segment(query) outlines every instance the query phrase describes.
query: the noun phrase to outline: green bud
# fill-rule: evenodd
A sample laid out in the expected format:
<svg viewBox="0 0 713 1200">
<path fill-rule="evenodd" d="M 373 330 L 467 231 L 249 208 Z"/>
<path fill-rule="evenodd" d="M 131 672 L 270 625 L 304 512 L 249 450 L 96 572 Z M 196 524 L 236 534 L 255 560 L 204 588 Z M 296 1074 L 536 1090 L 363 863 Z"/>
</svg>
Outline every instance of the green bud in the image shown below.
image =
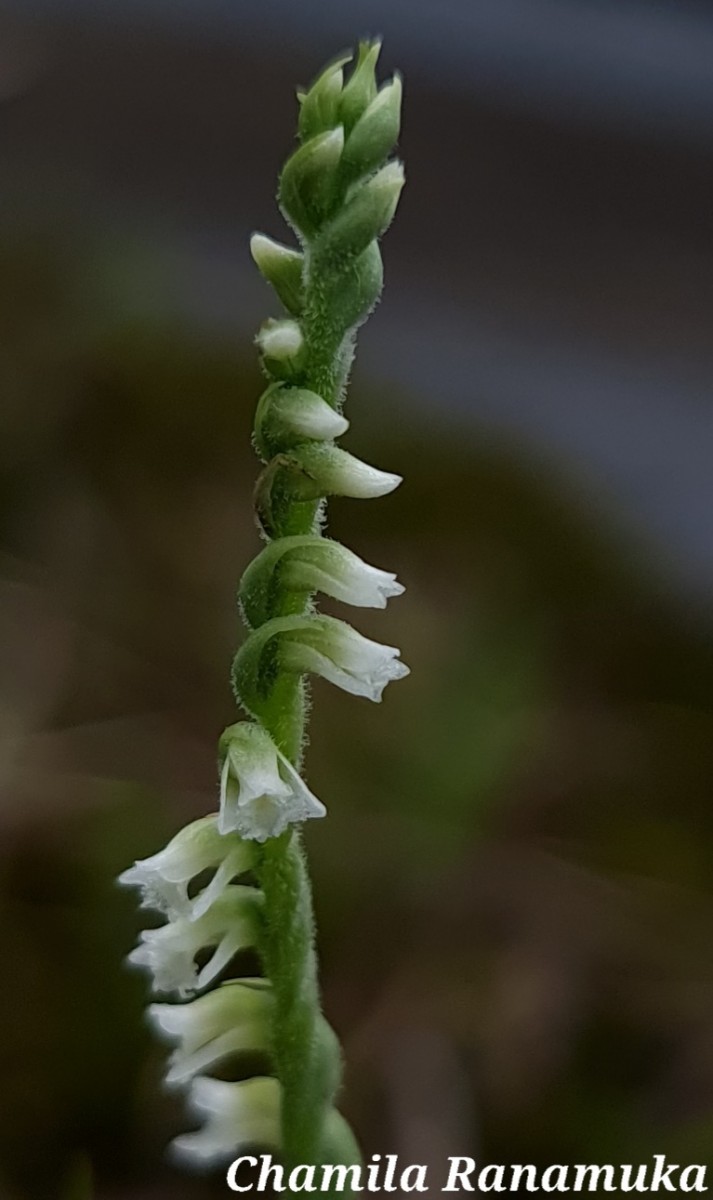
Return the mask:
<svg viewBox="0 0 713 1200">
<path fill-rule="evenodd" d="M 279 189 L 279 202 L 286 217 L 300 233 L 306 236 L 313 234 L 323 221 L 334 199 L 337 169 L 344 145 L 344 129 L 339 127 L 316 136 L 299 148 L 287 161 L 281 175 Z"/>
<path fill-rule="evenodd" d="M 289 381 L 294 380 L 302 371 L 306 358 L 306 348 L 302 331 L 299 322 L 288 318 L 278 320 L 270 318 L 262 325 L 256 340 L 262 355 L 265 368 L 273 377 Z"/>
<path fill-rule="evenodd" d="M 308 91 L 300 96 L 300 109 L 298 127 L 301 140 L 305 142 L 317 135 L 331 129 L 339 123 L 338 112 L 343 83 L 343 66 L 351 60 L 351 54 L 347 54 L 336 60 L 325 69 Z"/>
<path fill-rule="evenodd" d="M 270 283 L 287 310 L 294 315 L 300 315 L 303 304 L 303 291 L 302 274 L 304 258 L 300 252 L 289 248 L 260 233 L 254 233 L 250 241 L 250 248 L 253 259 L 264 278 Z"/>
<path fill-rule="evenodd" d="M 266 461 L 279 453 L 308 440 L 325 441 L 341 436 L 349 427 L 349 422 L 317 394 L 306 389 L 274 385 L 265 392 L 259 401 L 255 421 L 255 442 L 260 455 Z"/>
<path fill-rule="evenodd" d="M 384 233 L 393 219 L 405 178 L 401 162 L 391 162 L 365 182 L 357 187 L 351 198 L 324 230 L 315 245 L 315 256 L 355 257 L 363 253 L 371 241 Z"/>
<path fill-rule="evenodd" d="M 390 83 L 384 86 L 359 119 L 346 140 L 341 167 L 342 176 L 346 179 L 355 179 L 372 171 L 391 153 L 398 138 L 400 126 L 402 87 L 400 78 L 396 75 Z"/>
<path fill-rule="evenodd" d="M 325 292 L 331 318 L 345 331 L 363 322 L 375 306 L 381 293 L 383 282 L 383 265 L 378 243 L 374 240 L 367 247 L 351 264 L 348 273 L 340 272 L 334 276 L 326 278 Z"/>
<path fill-rule="evenodd" d="M 381 42 L 377 40 L 372 43 L 366 42 L 360 43 L 357 62 L 349 80 L 343 89 L 339 106 L 339 117 L 348 133 L 376 96 L 377 90 L 375 70 L 381 48 Z"/>
<path fill-rule="evenodd" d="M 323 444 L 306 444 L 297 448 L 291 456 L 309 477 L 310 482 L 300 479 L 296 484 L 296 493 L 305 499 L 321 496 L 336 495 L 365 499 L 384 496 L 395 490 L 402 481 L 401 476 L 388 472 L 384 472 L 367 464 L 331 443 Z"/>
</svg>

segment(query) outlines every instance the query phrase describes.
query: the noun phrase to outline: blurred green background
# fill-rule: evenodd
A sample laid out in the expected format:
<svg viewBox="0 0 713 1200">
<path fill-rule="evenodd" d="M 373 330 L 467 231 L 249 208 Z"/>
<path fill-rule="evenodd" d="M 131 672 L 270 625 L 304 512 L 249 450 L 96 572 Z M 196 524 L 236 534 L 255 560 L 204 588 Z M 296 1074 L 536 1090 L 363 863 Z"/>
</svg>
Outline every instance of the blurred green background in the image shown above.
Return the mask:
<svg viewBox="0 0 713 1200">
<path fill-rule="evenodd" d="M 644 1162 L 657 1152 L 681 1162 L 713 1163 L 713 809 L 712 647 L 703 567 L 689 554 L 685 581 L 633 512 L 561 445 L 556 455 L 481 417 L 477 381 L 465 417 L 447 397 L 466 388 L 434 333 L 434 387 L 417 397 L 388 353 L 357 366 L 349 401 L 351 450 L 406 477 L 401 490 L 380 503 L 332 502 L 328 529 L 369 561 L 398 573 L 408 591 L 383 614 L 358 613 L 359 630 L 400 648 L 413 673 L 376 707 L 316 685 L 307 776 L 330 816 L 306 830 L 314 877 L 326 1011 L 344 1042 L 347 1070 L 343 1106 L 367 1151 L 430 1164 L 433 1189 L 449 1154 L 472 1154 L 483 1162 Z M 144 1028 L 145 982 L 122 964 L 141 922 L 133 900 L 113 883 L 127 864 L 158 849 L 182 824 L 216 806 L 215 738 L 234 715 L 227 668 L 241 633 L 235 605 L 236 580 L 259 544 L 249 505 L 257 466 L 250 449 L 251 416 L 261 387 L 250 332 L 275 303 L 252 277 L 242 241 L 218 255 L 242 305 L 235 327 L 178 295 L 187 282 L 153 232 L 160 224 L 118 199 L 124 226 L 78 204 L 50 171 L 45 193 L 39 148 L 32 170 L 11 171 L 0 222 L 1 505 L 0 656 L 0 915 L 4 968 L 0 1018 L 0 1195 L 3 1200 L 196 1200 L 225 1194 L 224 1178 L 184 1176 L 164 1161 L 165 1144 L 190 1121 L 160 1083 L 163 1054 Z M 408 262 L 420 254 L 419 221 L 435 220 L 426 161 L 411 176 L 409 237 L 398 243 L 386 291 L 407 290 Z M 236 61 L 248 59 L 289 130 L 293 77 L 288 54 L 269 64 L 243 45 Z M 246 219 L 280 232 L 269 198 L 286 136 L 256 166 L 244 151 L 241 179 L 266 169 Z M 183 144 L 180 113 L 156 171 L 170 199 Z M 666 439 L 659 431 L 650 488 L 666 494 Z M 80 62 L 97 63 L 79 24 L 64 32 Z M 509 157 L 500 168 L 514 191 L 524 171 Z M 294 53 L 312 72 L 322 55 L 305 43 Z M 411 340 L 429 348 L 428 323 L 411 330 Z M 125 136 L 141 141 L 138 115 L 130 113 Z M 457 162 L 439 186 L 456 190 Z M 553 293 L 567 308 L 567 285 L 555 282 Z M 485 106 L 472 122 L 496 120 Z M 22 126 L 21 99 L 9 116 Z"/>
</svg>

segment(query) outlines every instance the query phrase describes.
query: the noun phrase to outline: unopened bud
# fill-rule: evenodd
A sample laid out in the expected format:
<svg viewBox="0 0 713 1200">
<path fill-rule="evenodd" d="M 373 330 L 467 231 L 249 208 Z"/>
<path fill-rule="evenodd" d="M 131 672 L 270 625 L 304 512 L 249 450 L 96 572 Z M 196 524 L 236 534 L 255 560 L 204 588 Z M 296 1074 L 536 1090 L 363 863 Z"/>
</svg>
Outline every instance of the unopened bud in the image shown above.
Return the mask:
<svg viewBox="0 0 713 1200">
<path fill-rule="evenodd" d="M 306 92 L 300 96 L 300 110 L 298 124 L 300 138 L 305 141 L 334 127 L 339 122 L 338 111 L 343 83 L 343 66 L 351 60 L 351 55 L 345 55 L 328 66 Z"/>
<path fill-rule="evenodd" d="M 401 79 L 396 75 L 390 83 L 384 86 L 359 119 L 347 138 L 342 159 L 342 175 L 347 178 L 356 178 L 372 171 L 391 153 L 399 136 L 402 93 Z"/>
<path fill-rule="evenodd" d="M 381 42 L 377 40 L 372 43 L 362 42 L 359 47 L 358 59 L 350 78 L 343 89 L 339 105 L 339 117 L 348 133 L 377 94 L 375 71 L 381 48 Z"/>
<path fill-rule="evenodd" d="M 307 445 L 296 448 L 293 454 L 294 458 L 315 484 L 314 495 L 338 495 L 355 498 L 375 498 L 387 495 L 400 485 L 402 478 L 395 474 L 382 471 L 365 463 L 347 452 L 332 444 L 322 445 Z"/>
<path fill-rule="evenodd" d="M 272 387 L 265 392 L 259 402 L 255 420 L 255 439 L 258 450 L 265 460 L 306 440 L 325 441 L 341 436 L 349 427 L 348 421 L 316 393 L 303 388 Z"/>
<path fill-rule="evenodd" d="M 303 300 L 302 273 L 304 260 L 302 254 L 260 233 L 254 233 L 250 241 L 250 248 L 253 259 L 264 278 L 270 283 L 287 310 L 294 315 L 298 315 L 302 312 Z"/>
<path fill-rule="evenodd" d="M 322 253 L 350 257 L 360 255 L 372 240 L 381 236 L 392 221 L 405 180 L 403 168 L 401 162 L 391 162 L 362 184 L 357 186 L 351 199 L 323 231 L 315 247 L 315 254 Z"/>
<path fill-rule="evenodd" d="M 273 375 L 281 379 L 292 379 L 301 369 L 306 350 L 303 334 L 299 322 L 291 319 L 270 319 L 263 324 L 256 339 L 262 355 L 266 369 Z"/>
<path fill-rule="evenodd" d="M 336 172 L 344 145 L 344 131 L 341 125 L 336 128 L 313 137 L 296 151 L 286 163 L 281 175 L 279 189 L 279 202 L 287 219 L 304 235 L 309 236 L 320 226 L 334 198 Z"/>
</svg>

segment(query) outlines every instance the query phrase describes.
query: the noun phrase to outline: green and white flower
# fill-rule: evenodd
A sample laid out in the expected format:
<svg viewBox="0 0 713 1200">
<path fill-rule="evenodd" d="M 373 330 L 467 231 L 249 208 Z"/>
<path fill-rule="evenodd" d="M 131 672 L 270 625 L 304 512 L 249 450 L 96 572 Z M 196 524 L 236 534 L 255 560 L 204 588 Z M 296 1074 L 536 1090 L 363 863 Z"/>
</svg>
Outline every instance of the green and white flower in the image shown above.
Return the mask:
<svg viewBox="0 0 713 1200">
<path fill-rule="evenodd" d="M 251 869 L 254 862 L 254 848 L 236 835 L 224 837 L 219 829 L 217 815 L 212 814 L 194 821 L 178 833 L 162 851 L 146 859 L 138 861 L 119 876 L 119 884 L 140 888 L 142 895 L 142 906 L 160 910 L 170 919 L 185 916 L 197 917 L 207 910 L 231 880 Z M 192 900 L 189 896 L 189 886 L 196 877 L 211 869 L 215 870 L 215 875 L 205 888 Z"/>
<path fill-rule="evenodd" d="M 259 1076 L 240 1082 L 231 1082 L 201 1077 L 194 1080 L 189 1093 L 189 1105 L 206 1121 L 202 1129 L 176 1137 L 171 1145 L 176 1156 L 194 1166 L 207 1166 L 234 1158 L 238 1152 L 248 1145 L 255 1145 L 276 1152 L 280 1145 L 280 1113 L 281 1091 L 278 1081 L 270 1077 Z"/>
<path fill-rule="evenodd" d="M 152 973 L 154 990 L 161 992 L 177 991 L 182 997 L 203 989 L 212 983 L 237 952 L 255 945 L 259 931 L 260 909 L 263 902 L 262 892 L 253 887 L 228 884 L 207 910 L 195 919 L 179 917 L 158 929 L 142 931 L 140 944 L 127 957 L 133 965 L 146 968 Z M 195 961 L 197 953 L 207 949 L 213 951 L 199 971 Z"/>
<path fill-rule="evenodd" d="M 400 650 L 371 640 L 361 635 L 346 623 L 327 616 L 317 616 L 302 622 L 298 631 L 285 634 L 281 652 L 281 661 L 284 666 L 294 671 L 317 674 L 349 693 L 380 703 L 385 685 L 409 674 L 409 668 L 400 661 Z"/>
<path fill-rule="evenodd" d="M 221 774 L 219 827 L 223 833 L 237 832 L 244 838 L 261 842 L 278 835 L 290 825 L 326 815 L 326 808 L 309 790 L 293 766 L 275 745 L 267 732 L 257 724 L 242 722 L 229 727 L 221 737 L 220 748 L 224 756 Z"/>
<path fill-rule="evenodd" d="M 154 1004 L 149 1007 L 148 1015 L 157 1030 L 169 1040 L 179 1043 L 170 1058 L 166 1081 L 169 1085 L 184 1084 L 197 1074 L 210 1070 L 231 1055 L 248 1052 L 268 1054 L 270 1049 L 270 1019 L 273 1003 L 271 986 L 260 978 L 230 981 L 186 1004 Z"/>
<path fill-rule="evenodd" d="M 294 458 L 315 483 L 314 495 L 335 495 L 360 499 L 378 498 L 387 495 L 396 489 L 402 481 L 402 476 L 373 467 L 333 444 L 307 444 L 299 447 L 292 453 Z"/>
</svg>

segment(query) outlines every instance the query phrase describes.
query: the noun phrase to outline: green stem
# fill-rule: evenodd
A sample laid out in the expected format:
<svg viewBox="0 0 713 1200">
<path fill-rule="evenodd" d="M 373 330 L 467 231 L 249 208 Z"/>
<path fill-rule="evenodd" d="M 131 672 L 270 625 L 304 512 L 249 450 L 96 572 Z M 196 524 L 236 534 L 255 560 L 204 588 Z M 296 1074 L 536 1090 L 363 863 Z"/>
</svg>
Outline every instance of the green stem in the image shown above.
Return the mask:
<svg viewBox="0 0 713 1200">
<path fill-rule="evenodd" d="M 315 945 L 315 925 L 310 880 L 300 836 L 292 831 L 263 845 L 256 874 L 265 896 L 265 930 L 261 949 L 265 970 L 275 989 L 273 1040 L 276 1070 L 282 1085 L 282 1124 L 283 1156 L 286 1167 L 327 1161 L 330 1150 L 325 1134 L 325 1121 L 341 1079 L 341 1057 L 337 1041 L 322 1015 Z M 344 332 L 337 338 L 331 326 L 314 319 L 303 324 L 309 354 L 305 385 L 336 407 L 344 389 L 351 355 L 341 354 Z M 306 726 L 305 684 L 288 673 L 276 676 L 270 695 L 270 714 L 261 719 L 276 743 L 296 768 L 300 769 Z M 298 533 L 320 534 L 315 506 L 300 505 L 303 514 L 299 520 L 297 503 L 285 505 L 275 537 Z M 267 619 L 295 609 L 294 595 L 277 586 L 266 614 Z M 314 297 L 317 290 L 307 270 L 305 282 L 305 310 L 314 313 L 320 308 Z M 308 596 L 296 611 L 307 614 L 311 604 Z M 353 1141 L 350 1161 L 359 1162 L 358 1149 Z"/>
</svg>

